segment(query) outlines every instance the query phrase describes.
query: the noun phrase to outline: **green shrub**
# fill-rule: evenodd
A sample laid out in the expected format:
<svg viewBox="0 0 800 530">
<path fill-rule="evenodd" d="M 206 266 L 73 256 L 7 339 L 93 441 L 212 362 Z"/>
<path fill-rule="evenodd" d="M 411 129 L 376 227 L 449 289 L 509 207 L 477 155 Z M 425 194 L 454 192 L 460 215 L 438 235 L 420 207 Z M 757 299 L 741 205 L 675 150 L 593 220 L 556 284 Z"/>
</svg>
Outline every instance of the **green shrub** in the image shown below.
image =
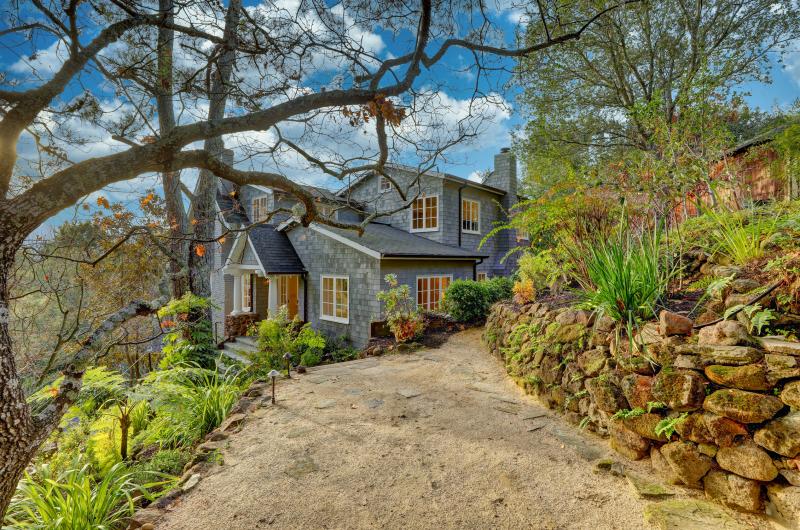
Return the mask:
<svg viewBox="0 0 800 530">
<path fill-rule="evenodd" d="M 626 230 L 606 241 L 600 241 L 590 249 L 586 261 L 589 282 L 582 284 L 582 293 L 587 306 L 624 324 L 630 333 L 637 322 L 655 317 L 656 304 L 666 292 L 669 281 L 675 272 L 661 248 L 661 238 L 659 229 L 636 236 Z"/>
<path fill-rule="evenodd" d="M 519 277 L 521 281 L 530 281 L 537 292 L 547 289 L 551 289 L 563 276 L 559 265 L 554 258 L 552 249 L 547 249 L 539 252 L 530 251 L 523 254 L 518 261 L 518 267 Z"/>
<path fill-rule="evenodd" d="M 300 358 L 300 364 L 307 367 L 311 367 L 320 364 L 322 360 L 322 356 L 318 352 L 310 350 L 303 353 Z"/>
<path fill-rule="evenodd" d="M 390 288 L 377 294 L 377 299 L 384 303 L 388 325 L 398 343 L 406 342 L 420 335 L 424 329 L 424 322 L 421 314 L 410 294 L 409 285 L 399 285 L 396 275 L 392 274 L 387 274 L 384 279 Z"/>
<path fill-rule="evenodd" d="M 133 474 L 132 481 L 138 484 L 146 484 L 162 478 L 166 475 L 174 477 L 179 477 L 182 473 L 184 467 L 191 458 L 191 452 L 184 449 L 165 449 L 155 453 L 150 459 L 137 463 L 129 468 L 131 473 Z"/>
<path fill-rule="evenodd" d="M 229 371 L 222 373 L 197 367 L 176 367 L 171 369 L 156 371 L 149 374 L 143 383 L 140 392 L 147 394 L 155 411 L 155 416 L 144 431 L 136 437 L 136 443 L 143 445 L 158 444 L 163 447 L 174 447 L 189 446 L 220 425 L 238 399 L 242 391 L 241 377 Z"/>
<path fill-rule="evenodd" d="M 143 489 L 131 480 L 132 475 L 123 464 L 117 464 L 99 481 L 94 478 L 88 464 L 56 475 L 47 465 L 39 466 L 33 474 L 27 473 L 18 485 L 17 492 L 9 508 L 6 521 L 12 528 L 60 530 L 91 529 L 115 529 L 134 512 L 133 494 Z"/>
<path fill-rule="evenodd" d="M 289 319 L 287 309 L 283 307 L 271 317 L 260 322 L 257 328 L 257 340 L 259 352 L 255 356 L 253 360 L 257 370 L 268 371 L 274 369 L 281 369 L 285 367 L 286 362 L 282 357 L 287 353 L 291 354 L 293 362 L 299 362 L 307 366 L 313 366 L 313 364 L 305 364 L 304 357 L 309 361 L 319 359 L 315 364 L 319 364 L 326 346 L 325 337 L 311 328 L 310 324 L 301 325 L 298 319 Z"/>
<path fill-rule="evenodd" d="M 162 326 L 169 329 L 163 340 L 164 345 L 162 349 L 164 356 L 159 364 L 163 369 L 185 363 L 195 364 L 204 368 L 212 368 L 218 353 L 214 340 L 211 323 L 207 316 L 208 310 L 212 307 L 212 303 L 207 299 L 188 293 L 178 300 L 172 300 L 157 312 L 162 321 Z"/>
<path fill-rule="evenodd" d="M 478 320 L 486 317 L 490 306 L 490 294 L 485 282 L 481 282 L 469 280 L 456 280 L 449 285 L 445 293 L 444 300 L 444 309 L 452 318 L 460 322 L 464 322 Z"/>
<path fill-rule="evenodd" d="M 503 276 L 496 276 L 484 282 L 485 287 L 487 291 L 490 305 L 501 300 L 509 300 L 513 295 L 513 288 L 514 282 L 511 278 Z"/>
</svg>

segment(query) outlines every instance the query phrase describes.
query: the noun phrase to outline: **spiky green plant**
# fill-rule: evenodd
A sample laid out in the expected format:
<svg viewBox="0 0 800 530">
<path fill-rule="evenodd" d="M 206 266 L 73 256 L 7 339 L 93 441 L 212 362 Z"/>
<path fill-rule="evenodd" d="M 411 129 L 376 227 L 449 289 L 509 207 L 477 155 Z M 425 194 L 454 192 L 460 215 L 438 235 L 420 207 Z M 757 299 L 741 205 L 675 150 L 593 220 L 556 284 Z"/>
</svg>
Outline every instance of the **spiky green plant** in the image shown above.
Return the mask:
<svg viewBox="0 0 800 530">
<path fill-rule="evenodd" d="M 8 511 L 5 528 L 58 530 L 97 529 L 101 530 L 117 528 L 124 519 L 132 514 L 134 509 L 133 494 L 142 489 L 131 481 L 131 475 L 122 464 L 117 464 L 99 481 L 94 478 L 88 465 L 69 470 L 55 476 L 47 464 L 40 466 L 32 473 L 27 473 L 20 482 L 15 496 Z"/>
<path fill-rule="evenodd" d="M 744 265 L 753 260 L 763 257 L 765 252 L 761 245 L 764 240 L 775 232 L 779 216 L 770 219 L 762 218 L 752 211 L 733 212 L 728 210 L 717 210 L 711 209 L 706 213 L 713 221 L 715 225 L 713 236 L 717 243 L 713 250 L 727 256 L 737 265 Z"/>
<path fill-rule="evenodd" d="M 656 305 L 666 292 L 668 284 L 675 271 L 661 245 L 661 229 L 656 229 L 636 235 L 626 230 L 622 230 L 615 236 L 607 240 L 599 241 L 590 249 L 586 261 L 588 281 L 583 281 L 581 286 L 585 305 L 623 324 L 631 332 L 640 321 L 655 317 Z"/>
</svg>

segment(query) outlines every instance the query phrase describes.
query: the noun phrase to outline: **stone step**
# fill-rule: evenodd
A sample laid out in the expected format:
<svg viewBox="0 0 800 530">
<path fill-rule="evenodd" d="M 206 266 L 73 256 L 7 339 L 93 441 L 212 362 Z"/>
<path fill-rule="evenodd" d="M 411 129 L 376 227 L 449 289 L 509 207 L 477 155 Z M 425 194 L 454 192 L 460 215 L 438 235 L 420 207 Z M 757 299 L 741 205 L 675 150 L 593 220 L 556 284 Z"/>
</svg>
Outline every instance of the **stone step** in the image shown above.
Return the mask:
<svg viewBox="0 0 800 530">
<path fill-rule="evenodd" d="M 244 365 L 249 365 L 253 362 L 243 354 L 241 349 L 232 346 L 228 343 L 221 351 L 222 355 L 232 360 L 243 364 Z"/>
<path fill-rule="evenodd" d="M 253 350 L 257 350 L 257 340 L 255 337 L 239 336 L 235 338 L 234 343 L 238 346 L 245 346 Z"/>
</svg>

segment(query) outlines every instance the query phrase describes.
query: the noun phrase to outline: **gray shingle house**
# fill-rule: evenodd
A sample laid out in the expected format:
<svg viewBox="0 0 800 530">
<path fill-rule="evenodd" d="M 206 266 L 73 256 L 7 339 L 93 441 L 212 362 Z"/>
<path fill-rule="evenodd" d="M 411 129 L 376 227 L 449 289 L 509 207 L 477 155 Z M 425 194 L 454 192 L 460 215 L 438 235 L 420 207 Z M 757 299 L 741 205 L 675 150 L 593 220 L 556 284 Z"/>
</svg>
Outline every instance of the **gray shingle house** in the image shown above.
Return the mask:
<svg viewBox="0 0 800 530">
<path fill-rule="evenodd" d="M 215 255 L 212 290 L 217 308 L 213 315 L 215 333 L 230 339 L 244 334 L 248 325 L 285 306 L 291 316 L 297 316 L 331 337 L 342 337 L 357 347 L 364 347 L 383 318 L 376 294 L 384 288 L 383 276 L 394 272 L 401 283 L 408 284 L 420 308 L 436 309 L 447 286 L 455 279 L 481 279 L 511 273 L 515 265 L 513 258 L 501 263 L 502 257 L 514 246 L 525 243 L 512 231 L 503 231 L 478 250 L 479 242 L 518 200 L 515 158 L 506 148 L 495 156 L 494 170 L 481 183 L 442 173 L 426 172 L 409 192 L 409 197 L 418 197 L 410 208 L 402 209 L 368 224 L 363 234 L 315 223 L 305 228 L 289 214 L 281 214 L 228 238 Z M 362 220 L 363 211 L 391 211 L 404 203 L 388 179 L 376 174 L 366 174 L 338 193 L 310 187 L 324 214 L 349 222 Z M 297 207 L 295 200 L 280 191 L 250 185 L 238 189 L 223 181 L 218 192 L 218 235 L 264 220 L 274 209 Z M 401 166 L 387 166 L 387 172 L 404 190 L 417 176 L 417 172 Z"/>
</svg>

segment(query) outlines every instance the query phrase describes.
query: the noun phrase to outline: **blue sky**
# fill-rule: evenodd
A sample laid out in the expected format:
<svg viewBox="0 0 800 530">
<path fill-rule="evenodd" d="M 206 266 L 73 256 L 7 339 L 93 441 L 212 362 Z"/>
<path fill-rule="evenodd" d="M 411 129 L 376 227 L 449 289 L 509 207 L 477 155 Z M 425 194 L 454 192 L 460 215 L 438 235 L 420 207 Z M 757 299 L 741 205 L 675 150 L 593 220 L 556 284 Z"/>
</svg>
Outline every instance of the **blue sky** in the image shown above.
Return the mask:
<svg viewBox="0 0 800 530">
<path fill-rule="evenodd" d="M 521 125 L 521 117 L 515 112 L 518 89 L 503 87 L 509 74 L 496 72 L 478 85 L 489 101 L 504 100 L 505 106 L 495 107 L 482 127 L 480 136 L 472 143 L 452 150 L 437 168 L 464 177 L 469 177 L 479 171 L 491 169 L 493 157 L 501 147 L 510 145 L 512 131 Z M 435 119 L 446 127 L 465 109 L 474 88 L 475 72 L 463 67 L 470 63 L 462 50 L 452 50 L 433 71 L 424 73 L 420 85 L 434 90 L 447 111 Z M 752 106 L 768 109 L 776 105 L 787 106 L 800 95 L 800 53 L 797 46 L 783 57 L 788 67 L 779 67 L 773 55 L 772 84 L 749 83 L 740 87 L 741 91 L 749 92 L 748 101 Z M 33 60 L 44 72 L 56 69 L 62 52 L 49 41 L 27 42 L 24 38 L 7 36 L 0 39 L 0 62 L 4 71 L 9 71 L 19 80 L 29 75 L 26 65 L 36 50 L 38 56 Z M 405 30 L 396 35 L 388 31 L 376 29 L 367 35 L 382 57 L 403 53 L 408 50 L 413 35 Z M 142 189 L 159 186 L 156 177 L 138 179 L 134 184 L 122 184 L 104 192 L 116 200 L 129 201 L 134 207 Z M 74 83 L 67 95 L 71 97 L 87 89 L 109 100 L 109 108 L 113 107 L 113 93 L 108 86 L 104 86 L 97 74 L 87 73 Z M 95 141 L 84 147 L 68 147 L 77 159 L 110 152 L 125 147 L 99 133 L 95 133 Z M 517 11 L 494 8 L 490 14 L 505 33 L 506 42 L 512 43 L 519 18 Z M 295 172 L 298 179 L 308 183 L 336 187 L 337 183 L 308 171 Z M 263 165 L 259 167 L 251 161 L 244 163 L 255 169 L 270 169 Z M 59 215 L 58 221 L 71 217 L 70 211 Z M 28 138 L 24 147 L 31 150 L 33 142 Z M 514 62 L 508 59 L 504 64 L 510 69 Z M 86 124 L 87 134 L 91 135 L 91 124 Z M 192 178 L 190 173 L 186 178 L 191 184 Z M 309 79 L 307 84 L 313 84 L 313 79 Z"/>
</svg>

